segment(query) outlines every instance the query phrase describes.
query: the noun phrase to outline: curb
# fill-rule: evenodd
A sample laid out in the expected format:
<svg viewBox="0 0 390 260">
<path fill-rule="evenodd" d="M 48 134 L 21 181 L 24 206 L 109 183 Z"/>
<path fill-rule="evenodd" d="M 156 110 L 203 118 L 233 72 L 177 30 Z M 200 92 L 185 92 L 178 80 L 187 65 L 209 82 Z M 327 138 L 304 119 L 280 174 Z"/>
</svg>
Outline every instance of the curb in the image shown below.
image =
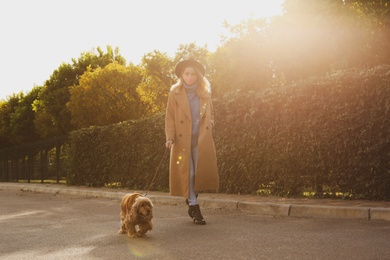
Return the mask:
<svg viewBox="0 0 390 260">
<path fill-rule="evenodd" d="M 370 220 L 370 208 L 361 207 L 356 207 L 332 206 L 334 207 L 326 206 L 319 206 L 297 205 L 293 205 L 291 208 L 290 216 L 293 217 L 321 218 L 336 219 L 340 219 L 363 220 Z"/>
<path fill-rule="evenodd" d="M 249 202 L 232 200 L 216 199 L 206 199 L 199 199 L 199 204 L 205 208 L 211 209 L 236 210 L 245 213 L 251 213 L 279 217 L 311 218 L 324 219 L 343 219 L 373 221 L 390 221 L 390 208 L 383 208 L 377 207 L 373 208 L 367 207 L 325 206 L 311 205 L 291 204 L 260 202 Z M 9 190 L 37 192 L 88 197 L 103 198 L 119 200 L 127 193 L 123 192 L 110 192 L 82 189 L 67 188 L 63 189 L 59 188 L 43 187 L 38 187 L 29 185 L 11 184 L 0 183 L 0 189 Z M 184 203 L 184 198 L 175 196 L 153 195 L 150 194 L 149 196 L 153 203 L 165 205 L 180 205 Z"/>
<path fill-rule="evenodd" d="M 371 208 L 370 211 L 370 220 L 379 220 L 390 221 L 390 209 L 386 208 Z"/>
<path fill-rule="evenodd" d="M 292 205 L 286 204 L 271 203 L 257 202 L 240 202 L 238 205 L 238 209 L 242 212 L 254 213 L 264 215 L 268 215 L 280 217 L 286 217 L 290 216 L 290 209 Z"/>
</svg>

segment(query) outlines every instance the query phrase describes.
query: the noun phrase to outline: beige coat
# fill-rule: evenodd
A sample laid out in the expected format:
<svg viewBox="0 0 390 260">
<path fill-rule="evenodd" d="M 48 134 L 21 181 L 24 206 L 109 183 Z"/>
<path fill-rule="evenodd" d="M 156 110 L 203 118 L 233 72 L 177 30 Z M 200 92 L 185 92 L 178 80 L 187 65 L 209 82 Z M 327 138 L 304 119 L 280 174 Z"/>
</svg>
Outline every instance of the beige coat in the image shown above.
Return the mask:
<svg viewBox="0 0 390 260">
<path fill-rule="evenodd" d="M 185 89 L 182 86 L 173 90 L 169 94 L 166 112 L 165 125 L 166 139 L 175 141 L 171 148 L 169 177 L 170 183 L 170 194 L 174 196 L 183 196 L 188 198 L 189 194 L 189 178 L 191 142 L 192 121 L 190 107 Z M 216 190 L 219 188 L 219 179 L 217 165 L 216 152 L 213 137 L 213 115 L 211 98 L 200 98 L 200 119 L 198 145 L 198 154 L 197 171 L 195 175 L 195 191 Z"/>
</svg>

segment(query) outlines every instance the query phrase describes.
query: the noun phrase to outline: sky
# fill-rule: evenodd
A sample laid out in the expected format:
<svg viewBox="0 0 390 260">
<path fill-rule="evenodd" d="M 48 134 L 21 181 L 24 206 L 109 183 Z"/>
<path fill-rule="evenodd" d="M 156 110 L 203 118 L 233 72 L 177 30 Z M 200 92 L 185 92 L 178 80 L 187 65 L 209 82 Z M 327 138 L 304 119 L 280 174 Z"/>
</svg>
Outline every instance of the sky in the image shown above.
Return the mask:
<svg viewBox="0 0 390 260">
<path fill-rule="evenodd" d="M 128 63 L 139 64 L 144 55 L 155 50 L 165 52 L 173 58 L 180 44 L 195 43 L 199 46 L 206 46 L 210 51 L 214 51 L 221 42 L 221 36 L 227 33 L 222 23 L 226 20 L 231 25 L 237 24 L 245 19 L 267 17 L 281 14 L 281 5 L 284 0 L 130 0 L 2 0 L 0 6 L 0 100 L 5 100 L 12 94 L 22 92 L 26 94 L 31 91 L 34 86 L 41 86 L 62 63 L 72 63 L 72 58 L 77 59 L 81 54 L 100 47 L 106 53 L 106 46 L 118 47 L 121 55 L 125 58 Z"/>
</svg>

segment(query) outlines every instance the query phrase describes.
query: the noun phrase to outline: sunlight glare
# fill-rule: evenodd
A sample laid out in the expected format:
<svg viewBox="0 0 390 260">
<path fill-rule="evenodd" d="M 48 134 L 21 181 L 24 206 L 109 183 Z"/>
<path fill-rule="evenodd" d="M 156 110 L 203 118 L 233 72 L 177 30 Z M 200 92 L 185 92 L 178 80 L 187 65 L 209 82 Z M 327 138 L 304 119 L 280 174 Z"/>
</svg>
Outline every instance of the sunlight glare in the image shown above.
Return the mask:
<svg viewBox="0 0 390 260">
<path fill-rule="evenodd" d="M 3 52 L 1 70 L 6 72 L 0 79 L 0 99 L 4 98 L 11 93 L 17 93 L 21 90 L 28 92 L 35 85 L 42 85 L 59 65 L 64 62 L 69 63 L 83 52 L 89 51 L 99 46 L 104 50 L 107 45 L 120 48 L 121 55 L 134 64 L 139 64 L 144 55 L 155 50 L 168 53 L 172 58 L 181 44 L 195 43 L 199 46 L 207 45 L 208 50 L 212 52 L 220 45 L 222 36 L 226 34 L 225 21 L 232 26 L 250 18 L 256 19 L 281 15 L 283 0 L 200 0 L 196 1 L 184 0 L 168 0 L 164 1 L 152 0 L 135 1 L 121 0 L 111 0 L 109 5 L 115 7 L 115 12 L 108 12 L 105 0 L 96 0 L 92 7 L 89 1 L 65 0 L 53 1 L 39 0 L 35 1 L 21 0 L 16 2 L 10 1 L 0 4 L 0 10 L 7 10 L 0 18 L 0 22 L 10 25 L 4 28 L 3 38 L 9 40 L 1 42 Z M 20 59 L 15 59 L 15 53 L 24 60 L 22 68 L 20 64 Z M 103 16 L 105 19 L 96 19 Z"/>
<path fill-rule="evenodd" d="M 242 1 L 229 2 L 231 1 L 226 1 L 225 7 L 219 7 L 228 11 L 223 13 L 225 14 L 225 18 L 227 22 L 232 24 L 236 24 L 246 19 L 251 18 L 256 18 L 254 19 L 263 18 L 269 18 L 278 15 L 282 15 L 282 4 L 285 0 L 275 0 L 271 1 L 267 0 L 240 0 Z M 218 6 L 214 6 L 213 9 L 218 11 Z"/>
</svg>

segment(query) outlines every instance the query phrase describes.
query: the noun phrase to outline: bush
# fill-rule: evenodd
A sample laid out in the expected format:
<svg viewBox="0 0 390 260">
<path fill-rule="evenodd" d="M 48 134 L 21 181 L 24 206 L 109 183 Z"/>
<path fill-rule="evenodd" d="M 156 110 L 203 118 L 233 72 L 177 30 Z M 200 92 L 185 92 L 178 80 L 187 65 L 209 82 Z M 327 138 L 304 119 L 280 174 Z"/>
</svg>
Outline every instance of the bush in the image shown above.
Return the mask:
<svg viewBox="0 0 390 260">
<path fill-rule="evenodd" d="M 311 78 L 288 86 L 269 89 L 263 92 L 236 93 L 227 95 L 219 101 L 215 107 L 217 118 L 217 147 L 221 180 L 221 192 L 255 193 L 261 189 L 267 188 L 271 194 L 297 196 L 308 190 L 314 190 L 320 197 L 324 192 L 333 193 L 339 192 L 351 194 L 355 197 L 378 199 L 390 199 L 390 121 L 389 117 L 390 99 L 390 66 L 382 66 L 377 68 L 361 71 L 348 71 L 322 77 Z"/>
<path fill-rule="evenodd" d="M 157 114 L 147 119 L 134 121 L 130 121 L 103 127 L 93 127 L 73 132 L 71 135 L 72 148 L 70 154 L 71 168 L 69 176 L 69 185 L 101 186 L 112 183 L 121 183 L 120 187 L 136 189 L 147 189 L 156 171 L 165 150 L 164 121 L 164 114 Z M 159 172 L 153 188 L 161 190 L 168 190 L 168 155 Z"/>
</svg>

